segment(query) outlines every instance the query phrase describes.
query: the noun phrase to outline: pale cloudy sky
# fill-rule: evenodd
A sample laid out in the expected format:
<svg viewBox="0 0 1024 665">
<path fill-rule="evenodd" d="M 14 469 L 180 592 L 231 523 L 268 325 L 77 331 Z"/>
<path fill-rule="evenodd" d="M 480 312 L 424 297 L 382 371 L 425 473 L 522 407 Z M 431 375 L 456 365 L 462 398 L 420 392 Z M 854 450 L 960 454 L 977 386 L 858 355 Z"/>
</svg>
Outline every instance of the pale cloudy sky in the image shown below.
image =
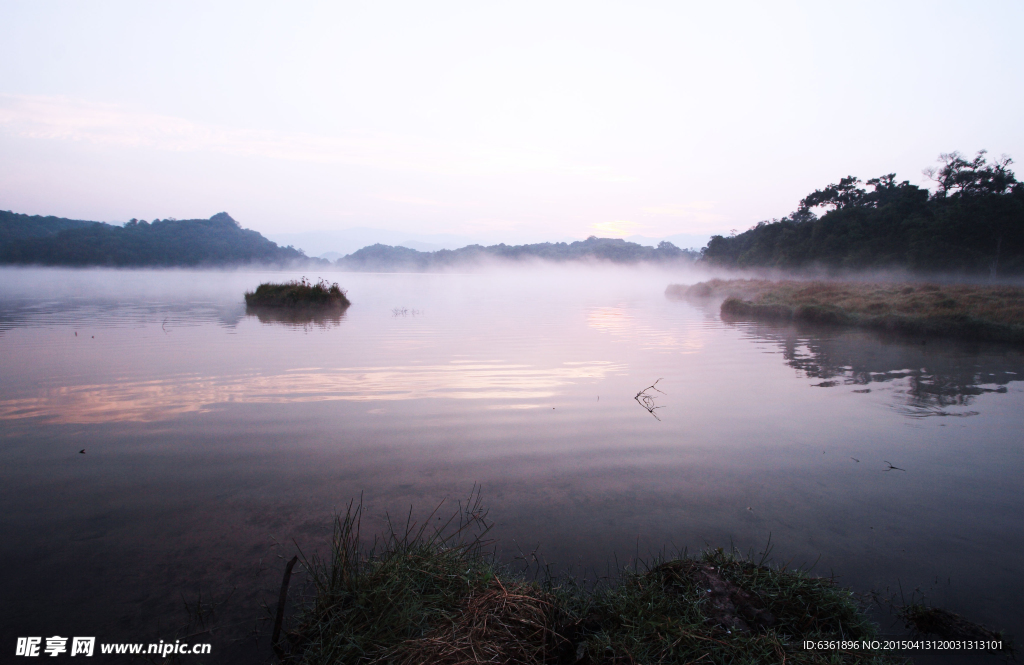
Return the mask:
<svg viewBox="0 0 1024 665">
<path fill-rule="evenodd" d="M 805 194 L 851 173 L 866 179 L 892 171 L 916 184 L 940 152 L 987 150 L 1024 159 L 1024 3 L 1017 0 L 983 2 L 451 2 L 65 2 L 0 0 L 0 210 L 101 220 L 207 217 L 225 209 L 244 225 L 268 234 L 369 226 L 402 232 L 459 234 L 489 241 L 523 242 L 570 237 L 724 232 L 788 213 Z"/>
</svg>

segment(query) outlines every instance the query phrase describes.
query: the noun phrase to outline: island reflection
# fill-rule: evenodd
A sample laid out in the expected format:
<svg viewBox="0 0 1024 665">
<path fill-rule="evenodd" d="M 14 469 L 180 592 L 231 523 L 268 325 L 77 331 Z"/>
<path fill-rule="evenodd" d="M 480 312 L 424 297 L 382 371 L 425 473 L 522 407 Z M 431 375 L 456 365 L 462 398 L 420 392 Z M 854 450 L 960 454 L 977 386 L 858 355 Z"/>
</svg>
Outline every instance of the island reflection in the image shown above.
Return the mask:
<svg viewBox="0 0 1024 665">
<path fill-rule="evenodd" d="M 260 323 L 270 325 L 277 324 L 292 328 L 315 329 L 327 330 L 340 326 L 345 317 L 347 308 L 293 308 L 246 306 L 245 313 L 247 317 L 255 317 Z"/>
<path fill-rule="evenodd" d="M 1008 345 L 975 343 L 952 340 L 917 340 L 889 337 L 874 332 L 832 328 L 771 326 L 734 323 L 729 325 L 745 327 L 756 341 L 772 343 L 778 348 L 786 364 L 808 379 L 821 379 L 810 385 L 822 388 L 846 387 L 855 393 L 869 393 L 875 390 L 888 390 L 893 396 L 890 406 L 903 415 L 915 418 L 935 416 L 965 417 L 978 414 L 968 409 L 978 396 L 987 393 L 1006 393 L 1008 383 L 1024 378 L 1024 355 L 1021 350 Z"/>
</svg>

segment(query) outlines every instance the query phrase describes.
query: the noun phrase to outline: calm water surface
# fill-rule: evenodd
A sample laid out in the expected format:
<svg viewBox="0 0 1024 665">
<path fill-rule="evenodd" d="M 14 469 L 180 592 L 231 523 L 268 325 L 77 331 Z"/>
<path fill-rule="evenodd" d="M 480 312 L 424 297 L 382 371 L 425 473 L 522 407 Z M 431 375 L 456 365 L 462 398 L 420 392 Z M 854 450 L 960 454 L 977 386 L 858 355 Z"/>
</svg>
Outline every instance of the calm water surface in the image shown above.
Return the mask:
<svg viewBox="0 0 1024 665">
<path fill-rule="evenodd" d="M 344 315 L 303 322 L 247 315 L 240 293 L 262 281 L 299 275 L 243 272 L 0 270 L 0 574 L 4 591 L 0 615 L 4 646 L 20 635 L 96 635 L 101 642 L 171 640 L 193 629 L 183 603 L 216 604 L 213 663 L 268 657 L 264 601 L 273 604 L 285 558 L 323 547 L 333 513 L 363 493 L 369 532 L 379 528 L 385 511 L 422 513 L 446 497 L 462 497 L 481 484 L 504 559 L 535 550 L 547 562 L 597 570 L 663 549 L 718 547 L 761 552 L 771 538 L 775 562 L 810 566 L 859 591 L 903 589 L 1019 637 L 1024 627 L 1024 444 L 1024 357 L 1015 348 L 881 337 L 862 331 L 782 327 L 720 320 L 715 306 L 665 299 L 667 283 L 697 281 L 700 276 L 610 269 L 539 269 L 466 275 L 334 274 L 355 303 Z M 653 416 L 633 396 L 658 380 Z"/>
</svg>

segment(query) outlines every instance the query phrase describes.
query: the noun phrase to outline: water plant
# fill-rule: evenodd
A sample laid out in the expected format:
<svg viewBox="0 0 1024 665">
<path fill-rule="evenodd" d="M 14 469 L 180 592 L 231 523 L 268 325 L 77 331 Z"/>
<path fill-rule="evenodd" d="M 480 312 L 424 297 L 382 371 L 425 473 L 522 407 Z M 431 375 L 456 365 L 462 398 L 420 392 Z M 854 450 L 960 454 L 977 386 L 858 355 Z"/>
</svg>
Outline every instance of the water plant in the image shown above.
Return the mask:
<svg viewBox="0 0 1024 665">
<path fill-rule="evenodd" d="M 656 559 L 619 570 L 615 580 L 587 583 L 573 576 L 555 577 L 548 572 L 533 579 L 495 560 L 486 537 L 490 526 L 477 494 L 448 519 L 439 521 L 436 508 L 419 526 L 409 518 L 400 529 L 388 519 L 388 532 L 367 547 L 360 541 L 361 505 L 350 503 L 346 514 L 336 517 L 330 553 L 301 559 L 309 579 L 309 591 L 276 650 L 282 662 L 307 664 L 412 663 L 582 663 L 603 664 L 706 663 L 881 664 L 895 662 L 883 652 L 869 649 L 807 649 L 804 640 L 863 640 L 875 636 L 875 629 L 850 591 L 802 571 L 776 567 L 715 548 L 698 555 Z"/>
<path fill-rule="evenodd" d="M 260 284 L 254 291 L 245 293 L 245 302 L 248 307 L 296 308 L 305 307 L 328 308 L 344 308 L 350 305 L 346 292 L 336 283 L 330 283 L 321 277 L 316 283 L 309 280 L 304 276 L 299 280 L 276 284 L 268 282 Z"/>
</svg>

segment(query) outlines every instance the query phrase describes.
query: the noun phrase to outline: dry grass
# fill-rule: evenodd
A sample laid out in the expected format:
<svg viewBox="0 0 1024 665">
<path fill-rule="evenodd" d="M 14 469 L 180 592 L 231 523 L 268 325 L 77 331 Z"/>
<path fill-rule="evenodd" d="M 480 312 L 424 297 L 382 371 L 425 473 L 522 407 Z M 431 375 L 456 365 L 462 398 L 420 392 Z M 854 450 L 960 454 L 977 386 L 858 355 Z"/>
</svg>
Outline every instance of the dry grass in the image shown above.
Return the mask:
<svg viewBox="0 0 1024 665">
<path fill-rule="evenodd" d="M 860 283 L 856 282 L 819 282 L 748 280 L 713 280 L 688 287 L 670 286 L 666 293 L 671 296 L 693 298 L 723 298 L 722 315 L 814 321 L 857 325 L 918 334 L 932 334 L 977 339 L 1018 342 L 1024 341 L 1024 288 L 1013 286 Z"/>
<path fill-rule="evenodd" d="M 888 665 L 897 661 L 876 650 L 807 650 L 802 640 L 871 638 L 877 633 L 853 595 L 829 579 L 765 565 L 760 562 L 715 550 L 693 557 L 657 560 L 620 570 L 616 580 L 589 586 L 571 577 L 531 582 L 495 562 L 483 546 L 489 527 L 477 493 L 450 521 L 437 520 L 436 509 L 419 527 L 410 520 L 364 550 L 359 538 L 360 506 L 353 506 L 336 521 L 334 543 L 327 559 L 314 557 L 303 562 L 313 587 L 278 653 L 282 661 L 299 665 L 416 665 L 433 662 L 444 665 L 533 665 L 550 664 L 603 665 L 691 663 L 777 663 L 793 665 Z"/>
<path fill-rule="evenodd" d="M 475 665 L 479 663 L 516 663 L 540 665 L 551 662 L 567 640 L 555 631 L 556 599 L 534 585 L 511 581 L 507 586 L 495 577 L 489 587 L 471 593 L 464 598 L 461 612 L 450 622 L 440 626 L 421 638 L 406 641 L 378 658 L 375 662 L 399 665 L 419 665 L 423 663 L 435 663 L 439 665 Z"/>
</svg>

